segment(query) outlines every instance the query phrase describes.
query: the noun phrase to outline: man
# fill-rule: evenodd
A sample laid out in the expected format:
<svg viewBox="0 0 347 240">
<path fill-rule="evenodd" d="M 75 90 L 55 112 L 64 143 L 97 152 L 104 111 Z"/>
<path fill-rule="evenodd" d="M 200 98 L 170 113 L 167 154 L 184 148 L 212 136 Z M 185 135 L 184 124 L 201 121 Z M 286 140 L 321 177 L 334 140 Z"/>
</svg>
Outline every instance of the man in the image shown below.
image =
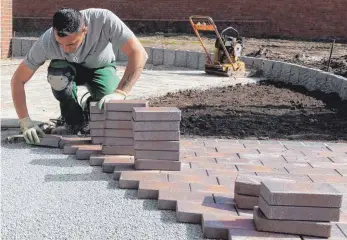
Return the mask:
<svg viewBox="0 0 347 240">
<path fill-rule="evenodd" d="M 105 9 L 88 9 L 80 11 L 64 7 L 53 15 L 53 27 L 47 30 L 35 43 L 15 72 L 11 81 L 12 95 L 20 126 L 27 144 L 38 144 L 40 136 L 44 135 L 40 128 L 32 122 L 29 116 L 26 104 L 26 94 L 24 88 L 25 83 L 29 81 L 37 69 L 47 60 L 52 60 L 48 68 L 48 81 L 51 86 L 53 94 L 60 103 L 61 117 L 64 124 L 52 130 L 52 134 L 74 134 L 84 131 L 88 123 L 85 116 L 84 111 L 88 108 L 88 104 L 79 104 L 77 97 L 77 85 L 86 85 L 91 97 L 88 101 L 98 101 L 98 107 L 102 110 L 104 103 L 112 99 L 124 100 L 134 84 L 139 78 L 148 57 L 147 53 L 132 31 L 114 14 L 110 11 Z M 123 78 L 119 79 L 116 74 L 115 57 L 118 49 L 127 55 L 128 61 Z"/>
</svg>

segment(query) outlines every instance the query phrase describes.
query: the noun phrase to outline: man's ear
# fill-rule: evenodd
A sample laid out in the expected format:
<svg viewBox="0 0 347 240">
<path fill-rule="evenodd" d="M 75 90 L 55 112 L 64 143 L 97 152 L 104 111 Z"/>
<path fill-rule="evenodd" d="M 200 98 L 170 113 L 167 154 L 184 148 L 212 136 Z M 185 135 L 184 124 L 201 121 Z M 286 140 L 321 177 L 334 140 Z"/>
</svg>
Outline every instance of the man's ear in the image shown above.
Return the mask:
<svg viewBox="0 0 347 240">
<path fill-rule="evenodd" d="M 87 28 L 86 26 L 82 28 L 82 32 L 85 34 L 87 34 L 88 30 L 88 26 Z"/>
</svg>

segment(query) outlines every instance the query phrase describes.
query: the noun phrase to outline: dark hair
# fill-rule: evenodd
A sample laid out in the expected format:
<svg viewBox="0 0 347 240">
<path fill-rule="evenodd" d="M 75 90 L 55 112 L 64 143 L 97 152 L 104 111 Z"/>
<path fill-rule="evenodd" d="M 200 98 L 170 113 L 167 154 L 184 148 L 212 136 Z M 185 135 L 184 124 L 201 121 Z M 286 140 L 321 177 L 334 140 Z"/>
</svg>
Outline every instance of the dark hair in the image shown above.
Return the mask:
<svg viewBox="0 0 347 240">
<path fill-rule="evenodd" d="M 83 23 L 82 15 L 78 10 L 70 8 L 63 8 L 54 14 L 53 19 L 53 28 L 57 31 L 57 35 L 60 37 L 64 37 L 72 33 L 78 32 L 80 29 Z"/>
</svg>

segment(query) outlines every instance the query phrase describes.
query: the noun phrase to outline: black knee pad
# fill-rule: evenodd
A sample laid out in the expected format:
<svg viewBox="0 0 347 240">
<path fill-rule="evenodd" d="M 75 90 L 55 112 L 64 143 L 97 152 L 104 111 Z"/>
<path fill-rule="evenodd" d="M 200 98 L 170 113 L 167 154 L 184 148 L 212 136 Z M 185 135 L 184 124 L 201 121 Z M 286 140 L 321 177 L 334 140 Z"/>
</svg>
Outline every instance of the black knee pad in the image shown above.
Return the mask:
<svg viewBox="0 0 347 240">
<path fill-rule="evenodd" d="M 52 61 L 48 68 L 48 74 L 47 78 L 49 83 L 51 86 L 53 94 L 57 100 L 61 101 L 62 100 L 71 96 L 73 89 L 74 85 L 73 82 L 76 75 L 76 73 L 74 67 L 66 61 L 60 60 L 52 60 Z"/>
</svg>

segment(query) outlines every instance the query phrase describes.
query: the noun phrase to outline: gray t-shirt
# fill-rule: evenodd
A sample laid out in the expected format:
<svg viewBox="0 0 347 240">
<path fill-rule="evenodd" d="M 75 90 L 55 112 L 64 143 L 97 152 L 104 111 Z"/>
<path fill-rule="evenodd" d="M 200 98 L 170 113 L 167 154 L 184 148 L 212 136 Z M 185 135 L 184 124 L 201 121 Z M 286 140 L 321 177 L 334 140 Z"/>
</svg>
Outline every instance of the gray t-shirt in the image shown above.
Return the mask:
<svg viewBox="0 0 347 240">
<path fill-rule="evenodd" d="M 39 68 L 47 60 L 59 59 L 77 63 L 88 68 L 97 68 L 102 67 L 116 60 L 116 55 L 121 46 L 128 40 L 134 36 L 134 34 L 115 14 L 108 10 L 92 8 L 81 11 L 88 29 L 87 33 L 82 44 L 75 53 L 65 53 L 56 41 L 54 35 L 53 28 L 48 29 L 34 44 L 26 56 L 24 62 L 30 69 L 35 70 Z"/>
</svg>

